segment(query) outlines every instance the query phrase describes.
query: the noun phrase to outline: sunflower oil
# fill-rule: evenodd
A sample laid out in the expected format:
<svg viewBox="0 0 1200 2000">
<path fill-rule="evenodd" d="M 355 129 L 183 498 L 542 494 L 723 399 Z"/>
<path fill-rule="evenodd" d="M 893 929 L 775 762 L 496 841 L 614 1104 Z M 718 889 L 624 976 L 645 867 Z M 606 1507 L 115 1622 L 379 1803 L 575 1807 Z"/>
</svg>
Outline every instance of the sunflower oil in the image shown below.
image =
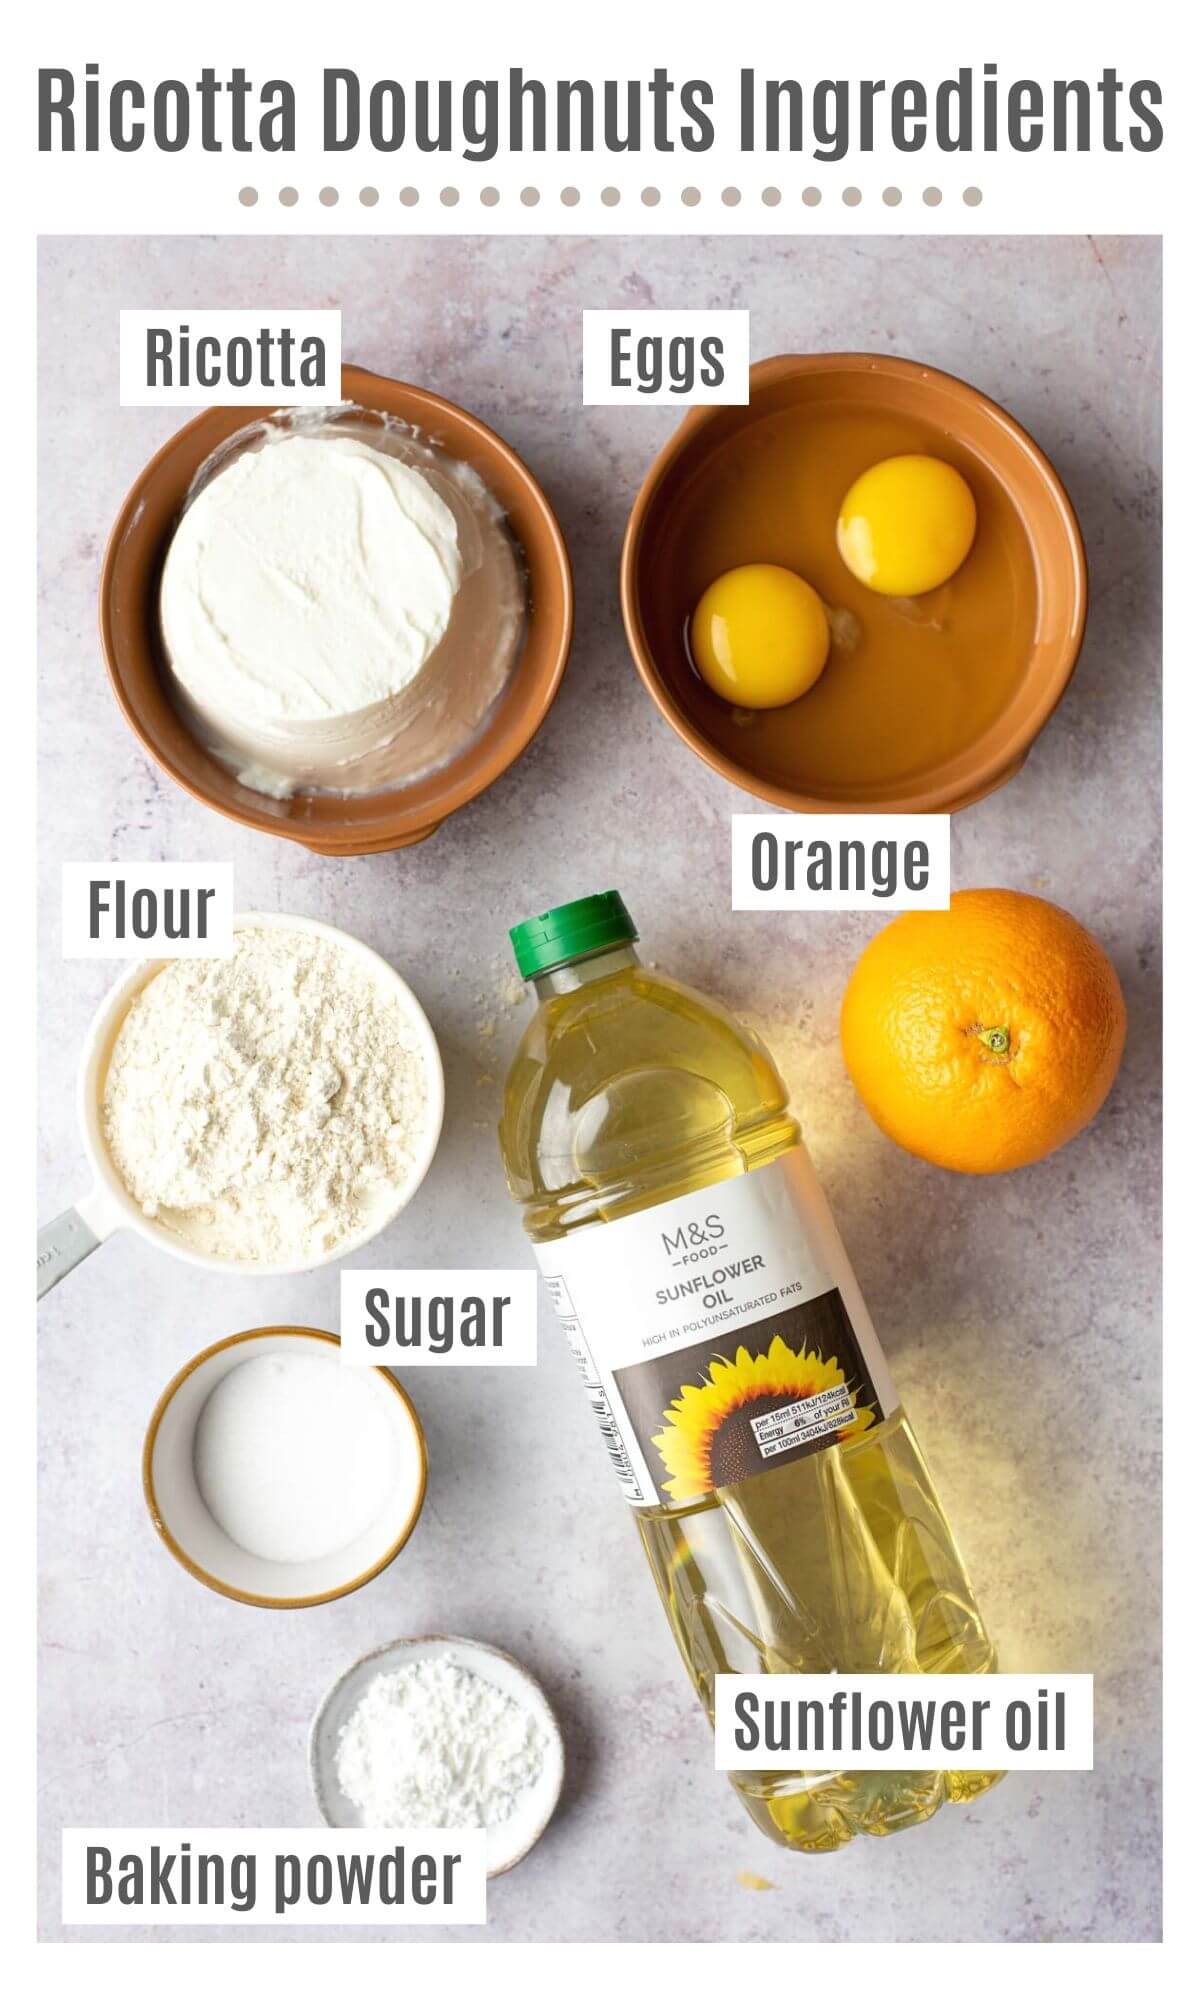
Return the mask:
<svg viewBox="0 0 1200 2000">
<path fill-rule="evenodd" d="M 539 1000 L 509 1074 L 499 1136 L 506 1172 L 624 1491 L 684 1663 L 711 1721 L 718 1673 L 991 1672 L 996 1662 L 969 1581 L 788 1107 L 786 1087 L 762 1043 L 718 1005 L 638 962 L 634 924 L 612 891 L 565 905 L 512 931 L 518 964 Z M 836 1850 L 858 1833 L 891 1834 L 990 1787 L 998 1773 L 924 1771 L 836 1772 L 739 1770 L 730 1779 L 754 1821 L 772 1840 L 806 1853 Z"/>
</svg>

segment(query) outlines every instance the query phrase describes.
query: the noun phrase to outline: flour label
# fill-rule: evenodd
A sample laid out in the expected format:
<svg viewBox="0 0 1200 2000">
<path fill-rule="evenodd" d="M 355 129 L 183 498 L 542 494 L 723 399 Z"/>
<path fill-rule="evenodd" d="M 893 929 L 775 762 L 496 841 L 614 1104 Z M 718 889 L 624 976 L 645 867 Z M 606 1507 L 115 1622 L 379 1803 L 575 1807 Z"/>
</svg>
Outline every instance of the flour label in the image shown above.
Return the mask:
<svg viewBox="0 0 1200 2000">
<path fill-rule="evenodd" d="M 893 1413 L 899 1402 L 863 1300 L 805 1149 L 799 1145 L 770 1165 L 607 1223 L 535 1247 L 547 1288 L 580 1368 L 607 1450 L 627 1500 L 636 1505 L 683 1503 L 864 1433 Z"/>
<path fill-rule="evenodd" d="M 64 958 L 210 958 L 230 956 L 233 949 L 233 863 L 171 862 L 129 863 L 62 863 L 62 937 Z"/>
</svg>

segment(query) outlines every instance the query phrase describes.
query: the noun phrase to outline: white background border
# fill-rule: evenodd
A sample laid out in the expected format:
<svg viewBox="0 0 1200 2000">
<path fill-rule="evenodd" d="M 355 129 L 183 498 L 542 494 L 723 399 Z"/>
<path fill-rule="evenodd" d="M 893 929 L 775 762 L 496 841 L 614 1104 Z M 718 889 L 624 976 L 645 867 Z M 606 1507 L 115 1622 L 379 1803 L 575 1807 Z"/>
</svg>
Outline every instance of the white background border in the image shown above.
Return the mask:
<svg viewBox="0 0 1200 2000">
<path fill-rule="evenodd" d="M 1053 1953 L 1011 1960 L 1000 1945 L 907 1946 L 899 1969 L 891 1946 L 752 1947 L 760 1956 L 725 1977 L 842 1982 L 848 1953 L 875 1953 L 852 1976 L 882 1987 L 938 1975 L 927 1955 L 953 1949 L 959 1954 L 940 1974 L 974 1995 L 1006 1990 L 1055 1991 L 1080 1970 L 1101 1986 L 1134 1970 L 1126 1954 L 1154 1952 L 1153 1977 L 1195 1976 L 1186 1943 L 1195 1874 L 1181 1808 L 1192 1790 L 1186 1706 L 1199 1647 L 1195 1592 L 1195 1411 L 1200 1410 L 1194 1301 L 1181 1247 L 1195 1233 L 1195 891 L 1187 877 L 1188 838 L 1196 831 L 1191 757 L 1200 740 L 1193 605 L 1199 439 L 1192 371 L 1195 319 L 1195 38 L 1185 32 L 1186 9 L 1146 3 L 1082 8 L 1012 1 L 1003 10 L 922 4 L 918 10 L 859 0 L 853 9 L 608 4 L 589 15 L 530 4 L 506 10 L 462 0 L 451 10 L 362 9 L 343 20 L 310 6 L 208 4 L 194 19 L 142 3 L 103 11 L 66 0 L 47 13 L 16 12 L 8 30 L 7 313 L 4 316 L 11 507 L 8 666 L 14 730 L 26 748 L 10 767 L 9 1127 L 22 1135 L 10 1158 L 5 1214 L 12 1307 L 4 1458 L 11 1605 L 16 1612 L 3 1675 L 9 1722 L 4 1874 L 8 1950 L 18 1992 L 255 1990 L 284 1951 L 283 1974 L 295 1994 L 328 1993 L 331 1979 L 432 1979 L 439 1994 L 519 1977 L 523 1992 L 620 1976 L 712 1978 L 711 1946 L 475 1946 L 487 1959 L 449 1953 L 439 1944 L 408 1944 L 405 1959 L 379 1958 L 387 1945 L 323 1946 L 315 1959 L 293 1945 L 229 1946 L 215 1964 L 203 1945 L 177 1945 L 167 1966 L 140 1946 L 76 1945 L 33 1960 L 35 1310 L 23 1280 L 36 1223 L 22 1147 L 32 1145 L 37 1119 L 27 1048 L 31 1034 L 36 958 L 33 874 L 26 864 L 35 781 L 35 315 L 37 233 L 59 231 L 379 232 L 1162 232 L 1165 237 L 1167 681 L 1167 1742 L 1178 1746 L 1167 1792 L 1167 1934 L 1174 1947 L 1059 1945 Z M 969 160 L 924 153 L 897 165 L 885 152 L 835 166 L 774 162 L 768 170 L 714 152 L 684 167 L 663 161 L 562 170 L 526 161 L 483 169 L 502 201 L 494 212 L 466 197 L 443 209 L 435 190 L 480 168 L 423 173 L 406 152 L 394 161 L 152 154 L 38 160 L 33 147 L 34 72 L 38 64 L 98 60 L 106 73 L 187 75 L 202 63 L 287 75 L 301 85 L 323 62 L 345 63 L 368 75 L 453 75 L 465 52 L 473 75 L 501 73 L 514 62 L 539 75 L 647 75 L 656 63 L 717 82 L 746 61 L 768 74 L 918 76 L 933 82 L 961 65 L 995 60 L 1004 75 L 1093 75 L 1110 63 L 1126 76 L 1153 75 L 1165 89 L 1166 143 L 1159 153 L 1080 159 L 1042 154 Z M 371 183 L 382 191 L 375 208 L 345 198 L 329 211 L 310 198 L 313 185 Z M 526 210 L 515 197 L 531 183 L 551 189 L 570 180 L 587 197 L 572 212 L 547 199 Z M 786 198 L 772 211 L 747 198 L 734 210 L 719 205 L 719 188 L 780 185 Z M 238 203 L 238 188 L 286 183 L 306 190 L 297 207 L 285 211 L 272 194 L 250 209 Z M 685 179 L 704 196 L 691 213 L 666 195 Z M 402 183 L 434 197 L 405 210 L 394 193 Z M 1064 1436 L 1064 1479 L 1087 1438 Z M 920 189 L 937 183 L 948 191 L 938 209 L 920 203 Z M 665 190 L 657 209 L 642 207 L 639 188 L 652 182 Z M 877 191 L 889 181 L 905 198 L 897 210 L 883 207 Z M 598 203 L 609 183 L 629 191 L 615 210 Z M 973 183 L 984 191 L 979 208 L 964 208 L 959 190 Z M 1145 1635 L 1147 1674 L 1157 1672 L 1157 1634 Z M 841 203 L 842 185 L 856 184 L 864 201 L 852 210 Z M 824 199 L 804 208 L 799 188 L 820 185 Z"/>
</svg>

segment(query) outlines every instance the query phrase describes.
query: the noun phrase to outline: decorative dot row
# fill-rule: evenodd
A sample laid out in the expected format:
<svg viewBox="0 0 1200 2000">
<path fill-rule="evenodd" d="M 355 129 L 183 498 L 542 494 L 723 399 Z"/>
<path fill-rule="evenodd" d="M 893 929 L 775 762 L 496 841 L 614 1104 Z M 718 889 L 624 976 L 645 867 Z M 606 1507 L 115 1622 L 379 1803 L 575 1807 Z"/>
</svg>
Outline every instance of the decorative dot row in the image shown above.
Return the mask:
<svg viewBox="0 0 1200 2000">
<path fill-rule="evenodd" d="M 889 185 L 882 190 L 880 198 L 886 207 L 898 207 L 904 198 L 901 188 Z M 679 199 L 685 207 L 695 208 L 703 200 L 701 190 L 690 185 L 681 190 Z M 561 189 L 558 199 L 564 207 L 576 207 L 582 198 L 579 188 L 570 185 Z M 851 185 L 841 190 L 841 201 L 848 207 L 858 207 L 864 198 L 861 188 Z M 736 207 L 743 201 L 743 191 L 733 185 L 721 191 L 720 200 L 725 207 Z M 358 200 L 364 207 L 375 207 L 380 201 L 380 191 L 372 185 L 359 189 Z M 519 191 L 520 204 L 530 208 L 539 205 L 543 193 L 531 185 Z M 657 207 L 663 199 L 662 190 L 650 185 L 641 191 L 640 200 L 645 207 Z M 761 189 L 761 203 L 768 207 L 778 207 L 784 198 L 777 185 Z M 609 185 L 600 191 L 600 202 L 608 208 L 617 207 L 623 198 L 620 190 Z M 496 207 L 502 199 L 499 188 L 486 186 L 479 191 L 479 201 L 486 207 Z M 341 197 L 338 189 L 329 185 L 319 189 L 318 200 L 325 208 L 337 205 Z M 803 189 L 800 199 L 809 209 L 818 206 L 824 197 L 821 188 L 810 186 Z M 285 207 L 294 207 L 300 200 L 299 191 L 291 185 L 278 190 L 278 202 Z M 455 207 L 461 199 L 460 189 L 449 185 L 441 190 L 438 198 L 444 207 Z M 943 190 L 932 185 L 923 190 L 921 198 L 926 207 L 938 207 L 943 200 Z M 962 202 L 969 207 L 979 206 L 983 199 L 982 189 L 970 185 L 962 191 Z M 399 200 L 406 207 L 415 207 L 421 199 L 419 190 L 411 186 L 400 189 Z M 244 207 L 254 207 L 260 199 L 258 188 L 247 186 L 239 191 L 239 200 Z"/>
</svg>

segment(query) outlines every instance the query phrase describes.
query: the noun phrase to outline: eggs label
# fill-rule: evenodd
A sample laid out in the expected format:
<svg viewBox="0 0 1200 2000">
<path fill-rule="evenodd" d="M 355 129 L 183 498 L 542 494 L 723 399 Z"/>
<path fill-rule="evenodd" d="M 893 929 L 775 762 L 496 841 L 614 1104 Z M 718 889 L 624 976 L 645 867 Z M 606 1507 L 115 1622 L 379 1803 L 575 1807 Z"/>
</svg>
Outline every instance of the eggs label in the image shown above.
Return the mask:
<svg viewBox="0 0 1200 2000">
<path fill-rule="evenodd" d="M 233 863 L 162 863 L 128 864 L 104 863 L 64 863 L 62 870 L 62 946 L 64 958 L 216 958 L 230 955 L 233 948 Z"/>
<path fill-rule="evenodd" d="M 120 400 L 122 407 L 222 405 L 324 406 L 339 401 L 341 378 L 341 312 L 337 310 L 123 309 L 120 313 Z"/>
<path fill-rule="evenodd" d="M 749 400 L 749 314 L 746 310 L 705 310 L 583 311 L 583 405 L 660 404 L 745 405 Z"/>
<path fill-rule="evenodd" d="M 949 815 L 897 814 L 804 816 L 802 836 L 795 815 L 734 814 L 731 819 L 732 910 L 741 911 L 948 909 L 950 896 L 950 826 Z"/>
<path fill-rule="evenodd" d="M 537 1360 L 537 1273 L 532 1270 L 351 1270 L 341 1272 L 341 1362 L 351 1366 L 533 1366 Z"/>
</svg>

